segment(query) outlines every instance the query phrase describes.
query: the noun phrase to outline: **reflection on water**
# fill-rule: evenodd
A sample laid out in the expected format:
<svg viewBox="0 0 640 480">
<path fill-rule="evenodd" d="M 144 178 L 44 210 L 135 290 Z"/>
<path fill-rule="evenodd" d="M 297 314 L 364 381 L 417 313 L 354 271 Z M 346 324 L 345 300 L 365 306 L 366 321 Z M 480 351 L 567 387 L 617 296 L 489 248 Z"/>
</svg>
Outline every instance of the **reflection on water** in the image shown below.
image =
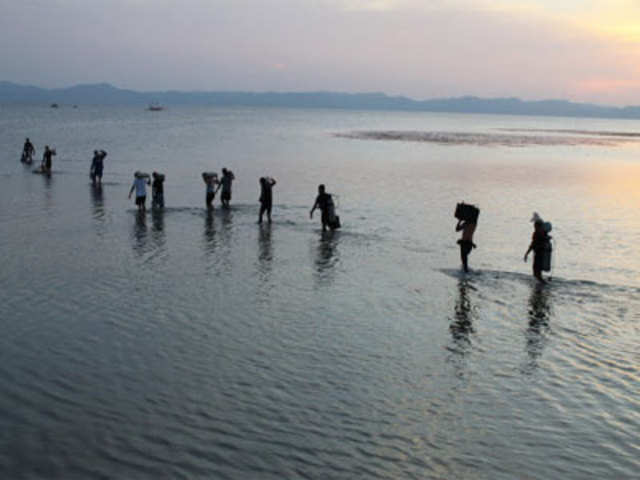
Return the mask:
<svg viewBox="0 0 640 480">
<path fill-rule="evenodd" d="M 454 307 L 454 313 L 449 328 L 452 339 L 451 345 L 447 348 L 451 353 L 448 358 L 448 362 L 452 363 L 456 377 L 462 379 L 467 377 L 467 363 L 470 357 L 472 350 L 472 340 L 471 336 L 474 332 L 473 324 L 476 318 L 475 308 L 470 299 L 469 293 L 476 289 L 469 283 L 467 279 L 463 278 L 458 281 L 458 292 Z"/>
<path fill-rule="evenodd" d="M 468 292 L 469 286 L 466 280 L 463 279 L 458 282 L 458 297 L 456 301 L 454 312 L 454 320 L 450 326 L 450 330 L 454 342 L 458 348 L 459 353 L 464 354 L 471 344 L 470 334 L 474 333 L 473 324 L 473 318 L 474 312 L 469 297 Z"/>
<path fill-rule="evenodd" d="M 207 269 L 218 274 L 231 272 L 233 268 L 231 256 L 232 240 L 233 215 L 230 210 L 224 209 L 204 209 L 203 249 L 206 256 L 212 258 L 212 262 L 207 262 Z"/>
<path fill-rule="evenodd" d="M 273 266 L 273 256 L 272 235 L 271 224 L 263 224 L 259 225 L 258 240 L 258 257 L 257 261 L 258 281 L 259 285 L 258 292 L 259 299 L 264 300 L 268 298 L 273 285 L 271 281 Z"/>
<path fill-rule="evenodd" d="M 606 135 L 596 132 L 589 133 L 572 130 L 546 130 L 550 135 L 542 135 L 538 134 L 532 135 L 443 131 L 356 131 L 334 134 L 338 137 L 351 139 L 389 141 L 403 141 L 433 143 L 444 145 L 502 146 L 513 147 L 538 146 L 615 146 L 625 142 L 637 141 L 637 136 L 623 135 Z M 503 131 L 519 132 L 523 129 L 499 129 Z M 576 135 L 558 135 L 559 131 L 566 134 L 573 133 Z M 546 131 L 538 129 L 531 133 Z"/>
<path fill-rule="evenodd" d="M 551 314 L 551 295 L 549 287 L 536 282 L 532 289 L 529 300 L 528 323 L 528 327 L 525 334 L 526 342 L 526 349 L 528 357 L 525 373 L 531 373 L 538 366 L 537 362 L 541 355 L 546 344 L 550 328 L 549 322 Z"/>
<path fill-rule="evenodd" d="M 148 238 L 148 230 L 146 222 L 146 214 L 139 211 L 135 213 L 135 221 L 133 230 L 132 234 L 133 246 L 133 250 L 140 255 L 145 254 Z"/>
<path fill-rule="evenodd" d="M 53 201 L 54 192 L 52 191 L 53 183 L 53 179 L 51 175 L 40 175 L 43 179 L 44 186 L 45 204 L 45 208 L 48 212 L 54 205 L 54 199 Z"/>
<path fill-rule="evenodd" d="M 340 236 L 340 232 L 336 231 L 323 231 L 317 244 L 316 255 L 314 263 L 315 268 L 316 278 L 320 283 L 328 283 L 333 280 L 335 270 L 335 266 L 339 259 L 337 247 L 338 247 Z"/>
<path fill-rule="evenodd" d="M 260 226 L 258 240 L 259 245 L 258 246 L 259 255 L 258 256 L 260 263 L 264 270 L 270 270 L 271 262 L 273 255 L 272 249 L 271 230 L 271 224 L 261 224 Z"/>
<path fill-rule="evenodd" d="M 203 239 L 204 241 L 204 249 L 206 254 L 211 254 L 214 252 L 217 245 L 215 231 L 215 227 L 213 210 L 209 209 L 205 209 L 205 218 Z"/>
<path fill-rule="evenodd" d="M 14 158 L 0 170 L 0 249 L 6 253 L 0 273 L 0 317 L 2 321 L 0 380 L 0 478 L 288 478 L 292 471 L 311 478 L 558 478 L 636 478 L 640 464 L 633 439 L 640 430 L 640 398 L 637 394 L 640 296 L 636 249 L 640 225 L 630 197 L 613 209 L 581 174 L 595 156 L 619 175 L 629 152 L 586 149 L 509 150 L 447 149 L 425 144 L 347 142 L 325 134 L 333 129 L 379 128 L 484 130 L 482 117 L 377 114 L 301 111 L 203 109 L 149 118 L 136 107 L 126 111 L 110 108 L 88 113 L 89 126 L 115 153 L 136 150 L 136 168 L 166 170 L 176 188 L 191 184 L 204 162 L 200 153 L 215 149 L 217 157 L 238 159 L 232 168 L 246 172 L 247 190 L 239 186 L 232 210 L 205 212 L 199 186 L 179 194 L 180 206 L 138 216 L 127 197 L 132 164 L 114 161 L 108 173 L 123 181 L 87 191 L 86 164 L 68 163 L 75 173 L 44 178 L 19 169 Z M 477 272 L 462 277 L 448 219 L 461 191 L 489 208 Z M 558 279 L 544 288 L 535 287 L 529 267 L 520 261 L 530 230 L 532 206 L 556 220 L 560 249 Z M 307 193 L 326 170 L 334 189 L 345 192 L 344 211 L 351 211 L 345 231 L 321 234 L 317 224 L 307 221 Z M 257 227 L 253 180 L 267 170 L 258 154 L 277 151 L 265 161 L 287 187 L 276 224 Z M 44 122 L 37 137 L 54 136 L 70 151 L 84 151 L 75 120 L 54 131 Z M 505 119 L 505 125 L 560 125 L 566 120 Z M 10 150 L 9 135 L 23 127 L 0 129 L 0 146 Z M 37 122 L 39 116 L 26 113 L 25 120 Z M 46 194 L 52 209 L 43 212 Z M 145 149 L 134 148 L 145 137 Z"/>
<path fill-rule="evenodd" d="M 105 215 L 104 201 L 103 194 L 103 189 L 101 185 L 90 185 L 89 188 L 90 188 L 92 207 L 93 218 L 99 220 L 103 220 Z"/>
<path fill-rule="evenodd" d="M 164 216 L 165 212 L 164 209 L 154 208 L 151 211 L 152 222 L 151 235 L 155 245 L 158 247 L 162 247 L 165 241 L 164 222 Z"/>
</svg>

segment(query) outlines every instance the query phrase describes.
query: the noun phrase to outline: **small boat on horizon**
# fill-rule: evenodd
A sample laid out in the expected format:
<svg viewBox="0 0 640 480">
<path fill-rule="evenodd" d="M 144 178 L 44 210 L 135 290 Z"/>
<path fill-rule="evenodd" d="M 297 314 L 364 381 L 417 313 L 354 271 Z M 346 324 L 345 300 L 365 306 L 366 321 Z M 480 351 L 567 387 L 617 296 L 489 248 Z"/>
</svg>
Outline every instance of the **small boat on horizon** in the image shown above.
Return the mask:
<svg viewBox="0 0 640 480">
<path fill-rule="evenodd" d="M 147 109 L 149 111 L 160 111 L 164 110 L 164 107 L 157 103 L 153 103 L 149 105 Z"/>
<path fill-rule="evenodd" d="M 52 108 L 59 108 L 59 105 L 57 103 L 53 103 L 49 106 Z"/>
</svg>

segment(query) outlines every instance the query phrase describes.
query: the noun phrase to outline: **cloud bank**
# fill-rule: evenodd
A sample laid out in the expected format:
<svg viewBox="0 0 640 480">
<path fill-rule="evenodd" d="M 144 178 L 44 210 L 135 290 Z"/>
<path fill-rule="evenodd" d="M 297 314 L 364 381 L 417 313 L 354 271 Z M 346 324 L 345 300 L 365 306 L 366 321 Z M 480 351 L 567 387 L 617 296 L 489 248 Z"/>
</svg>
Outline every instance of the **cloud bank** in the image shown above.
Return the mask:
<svg viewBox="0 0 640 480">
<path fill-rule="evenodd" d="M 385 0 L 151 0 L 0 0 L 0 58 L 3 79 L 51 87 L 79 83 L 107 81 L 123 87 L 141 89 L 296 91 L 325 90 L 348 91 L 381 91 L 421 98 L 465 95 L 492 96 L 517 96 L 527 99 L 555 98 L 615 104 L 638 104 L 640 47 L 621 12 L 640 11 L 638 1 L 590 2 L 600 21 L 595 21 L 592 13 L 580 11 L 582 2 L 514 1 L 509 2 Z"/>
</svg>

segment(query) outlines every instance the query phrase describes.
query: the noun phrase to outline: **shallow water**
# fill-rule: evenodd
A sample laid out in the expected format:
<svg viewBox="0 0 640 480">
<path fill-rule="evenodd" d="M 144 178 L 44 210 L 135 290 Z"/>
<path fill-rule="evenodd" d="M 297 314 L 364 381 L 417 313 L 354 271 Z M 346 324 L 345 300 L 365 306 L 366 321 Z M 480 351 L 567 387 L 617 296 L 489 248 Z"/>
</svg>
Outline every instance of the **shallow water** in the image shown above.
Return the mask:
<svg viewBox="0 0 640 480">
<path fill-rule="evenodd" d="M 362 140 L 335 136 L 355 131 L 458 132 L 459 136 L 514 135 L 545 129 L 565 136 L 612 132 L 629 140 L 640 130 L 640 122 L 523 117 L 258 109 L 175 108 L 155 113 L 129 108 L 11 108 L 0 109 L 0 247 L 4 253 L 0 279 L 0 389 L 0 478 L 576 478 L 635 478 L 640 467 L 640 418 L 638 349 L 640 310 L 638 190 L 640 144 L 635 142 L 502 145 Z M 522 258 L 532 234 L 529 219 L 534 209 L 554 224 L 555 264 L 551 285 L 538 288 Z M 134 170 L 166 172 L 165 211 L 138 215 L 127 196 Z M 460 275 L 453 209 L 461 199 L 481 206 L 470 275 Z M 227 166 L 236 173 L 232 210 L 206 212 L 200 172 Z M 343 230 L 324 235 L 307 214 L 319 182 L 338 195 Z M 17 161 L 26 134 L 41 154 L 45 142 L 57 148 L 52 178 L 32 174 Z M 275 176 L 273 225 L 257 226 L 258 176 Z M 98 147 L 108 151 L 103 188 L 92 188 L 88 176 L 91 152 Z"/>
</svg>

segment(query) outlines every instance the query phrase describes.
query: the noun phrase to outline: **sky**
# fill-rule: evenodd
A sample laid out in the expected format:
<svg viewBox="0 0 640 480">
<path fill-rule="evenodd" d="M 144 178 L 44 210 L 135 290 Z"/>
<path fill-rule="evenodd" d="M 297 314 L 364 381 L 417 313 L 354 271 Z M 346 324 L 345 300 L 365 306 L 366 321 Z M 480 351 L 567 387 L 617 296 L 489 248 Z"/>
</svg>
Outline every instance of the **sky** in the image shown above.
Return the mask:
<svg viewBox="0 0 640 480">
<path fill-rule="evenodd" d="M 49 87 L 102 82 L 137 90 L 196 90 L 381 92 L 421 99 L 470 95 L 482 97 L 517 97 L 528 100 L 558 99 L 614 105 L 640 105 L 640 0 L 170 0 L 0 0 L 0 80 Z"/>
</svg>

